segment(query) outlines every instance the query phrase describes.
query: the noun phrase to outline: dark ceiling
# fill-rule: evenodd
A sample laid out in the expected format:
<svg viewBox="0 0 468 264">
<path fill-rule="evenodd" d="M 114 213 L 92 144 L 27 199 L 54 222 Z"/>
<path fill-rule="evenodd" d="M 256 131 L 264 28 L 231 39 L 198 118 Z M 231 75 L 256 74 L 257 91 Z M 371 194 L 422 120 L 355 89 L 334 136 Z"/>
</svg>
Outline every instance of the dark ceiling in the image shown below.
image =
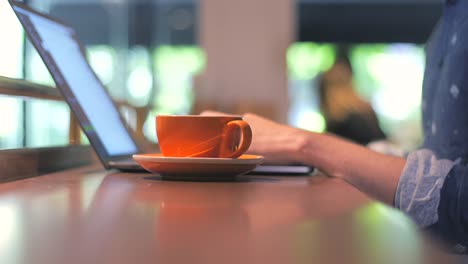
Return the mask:
<svg viewBox="0 0 468 264">
<path fill-rule="evenodd" d="M 298 29 L 297 34 L 299 41 L 338 42 L 352 43 L 357 42 L 410 42 L 421 43 L 425 42 L 441 14 L 442 9 L 442 5 L 440 1 L 421 0 L 391 1 L 336 1 L 329 0 L 326 4 L 324 1 L 310 0 L 301 2 L 297 7 L 298 17 Z"/>
<path fill-rule="evenodd" d="M 442 8 L 441 0 L 303 0 L 297 3 L 297 41 L 356 43 L 395 42 L 408 42 L 421 43 L 425 41 L 440 16 Z M 63 20 L 77 29 L 78 34 L 86 44 L 103 44 L 110 43 L 112 36 L 112 24 L 115 28 L 115 17 L 119 14 L 128 14 L 129 18 L 127 22 L 129 45 L 137 44 L 151 46 L 158 44 L 197 44 L 197 1 L 188 0 L 186 1 L 135 1 L 127 6 L 102 2 L 69 3 L 57 4 L 51 9 L 51 14 Z M 173 25 L 179 19 L 183 19 L 183 26 Z"/>
<path fill-rule="evenodd" d="M 89 45 L 96 44 L 108 44 L 115 40 L 115 32 L 119 33 L 119 26 L 128 26 L 128 37 L 129 45 L 136 45 L 153 46 L 157 44 L 190 45 L 197 43 L 196 37 L 197 27 L 197 7 L 194 3 L 177 1 L 176 3 L 169 2 L 156 4 L 152 2 L 137 1 L 127 5 L 129 6 L 111 2 L 107 3 L 100 2 L 96 3 L 71 3 L 57 4 L 53 6 L 50 13 L 75 28 L 80 38 L 84 43 Z M 120 25 L 123 19 L 125 25 Z M 125 30 L 120 30 L 120 32 L 125 32 Z"/>
</svg>

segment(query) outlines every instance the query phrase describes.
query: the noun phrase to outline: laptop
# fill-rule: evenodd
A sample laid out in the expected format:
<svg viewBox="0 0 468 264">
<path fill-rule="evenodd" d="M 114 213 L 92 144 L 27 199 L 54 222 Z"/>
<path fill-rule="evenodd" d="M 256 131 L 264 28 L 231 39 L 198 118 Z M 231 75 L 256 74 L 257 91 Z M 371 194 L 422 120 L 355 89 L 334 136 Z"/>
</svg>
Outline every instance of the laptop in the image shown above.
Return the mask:
<svg viewBox="0 0 468 264">
<path fill-rule="evenodd" d="M 83 48 L 73 28 L 49 16 L 40 13 L 20 3 L 10 0 L 9 2 L 20 21 L 27 35 L 47 67 L 59 90 L 73 112 L 81 127 L 104 167 L 108 169 L 116 169 L 126 171 L 146 171 L 132 159 L 132 154 L 144 153 L 143 147 L 138 145 L 132 133 L 127 127 L 116 106 L 104 86 L 100 81 L 88 63 Z M 263 174 L 307 174 L 311 172 L 311 168 L 307 166 L 289 166 L 261 165 L 252 173 Z"/>
</svg>

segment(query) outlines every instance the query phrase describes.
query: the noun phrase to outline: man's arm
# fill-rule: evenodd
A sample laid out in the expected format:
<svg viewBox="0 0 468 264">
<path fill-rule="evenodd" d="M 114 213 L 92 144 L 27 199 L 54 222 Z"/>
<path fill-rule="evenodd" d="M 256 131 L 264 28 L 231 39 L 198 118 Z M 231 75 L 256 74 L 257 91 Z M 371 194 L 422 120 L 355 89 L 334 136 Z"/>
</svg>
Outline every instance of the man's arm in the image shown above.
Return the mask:
<svg viewBox="0 0 468 264">
<path fill-rule="evenodd" d="M 461 164 L 460 160 L 437 159 L 434 153 L 427 149 L 421 149 L 410 154 L 406 160 L 401 158 L 383 155 L 347 141 L 331 135 L 314 133 L 279 124 L 253 114 L 245 114 L 244 119 L 252 126 L 253 140 L 249 153 L 264 155 L 267 161 L 276 162 L 299 162 L 316 167 L 326 174 L 346 180 L 362 191 L 398 208 L 408 214 L 421 227 L 429 227 L 439 236 L 452 245 L 454 250 L 459 253 L 468 253 L 468 166 Z M 203 114 L 223 114 L 215 112 L 206 112 Z"/>
<path fill-rule="evenodd" d="M 267 160 L 277 162 L 298 162 L 316 167 L 327 175 L 343 179 L 352 184 L 362 191 L 393 206 L 396 189 L 406 161 L 402 158 L 384 155 L 332 135 L 315 133 L 290 127 L 276 123 L 253 114 L 245 114 L 244 119 L 252 126 L 253 140 L 249 152 L 264 155 Z"/>
<path fill-rule="evenodd" d="M 380 154 L 367 148 L 328 134 L 322 134 L 299 131 L 299 137 L 303 137 L 303 143 L 296 153 L 296 159 L 302 163 L 312 165 L 328 175 L 342 179 L 350 183 L 355 186 L 360 190 L 390 205 L 394 206 L 394 199 L 399 180 L 406 162 L 404 158 Z"/>
</svg>

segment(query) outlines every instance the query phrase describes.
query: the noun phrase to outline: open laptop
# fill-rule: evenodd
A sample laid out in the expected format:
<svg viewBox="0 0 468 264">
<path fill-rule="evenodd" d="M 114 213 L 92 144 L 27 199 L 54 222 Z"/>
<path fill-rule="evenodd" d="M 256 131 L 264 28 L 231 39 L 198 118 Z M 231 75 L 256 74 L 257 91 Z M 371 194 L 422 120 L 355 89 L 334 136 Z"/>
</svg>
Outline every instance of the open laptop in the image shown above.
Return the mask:
<svg viewBox="0 0 468 264">
<path fill-rule="evenodd" d="M 70 107 L 100 160 L 106 169 L 116 169 L 132 171 L 145 171 L 130 157 L 137 153 L 142 153 L 142 147 L 138 145 L 133 136 L 126 126 L 116 106 L 95 73 L 87 62 L 83 47 L 80 43 L 74 29 L 46 15 L 40 13 L 20 3 L 10 0 L 10 4 L 23 26 L 25 31 L 44 62 L 65 100 Z M 284 174 L 308 174 L 312 170 L 306 166 L 289 166 L 261 165 L 253 173 L 267 174 L 273 173 Z"/>
</svg>

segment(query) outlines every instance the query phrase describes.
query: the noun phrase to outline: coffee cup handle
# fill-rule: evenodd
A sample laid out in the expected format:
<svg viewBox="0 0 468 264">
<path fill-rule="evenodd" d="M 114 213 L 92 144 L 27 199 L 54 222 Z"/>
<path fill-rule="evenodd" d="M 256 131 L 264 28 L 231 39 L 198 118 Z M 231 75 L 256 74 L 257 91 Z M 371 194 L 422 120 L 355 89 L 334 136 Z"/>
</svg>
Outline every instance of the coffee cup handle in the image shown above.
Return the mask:
<svg viewBox="0 0 468 264">
<path fill-rule="evenodd" d="M 242 120 L 234 120 L 227 123 L 224 130 L 220 152 L 220 157 L 225 158 L 236 158 L 240 156 L 247 151 L 250 146 L 252 139 L 252 132 L 251 128 L 248 123 Z M 240 135 L 236 133 L 237 131 L 236 127 L 240 129 Z M 239 138 L 240 136 L 240 140 L 235 140 Z M 239 142 L 237 146 L 237 142 Z"/>
</svg>

